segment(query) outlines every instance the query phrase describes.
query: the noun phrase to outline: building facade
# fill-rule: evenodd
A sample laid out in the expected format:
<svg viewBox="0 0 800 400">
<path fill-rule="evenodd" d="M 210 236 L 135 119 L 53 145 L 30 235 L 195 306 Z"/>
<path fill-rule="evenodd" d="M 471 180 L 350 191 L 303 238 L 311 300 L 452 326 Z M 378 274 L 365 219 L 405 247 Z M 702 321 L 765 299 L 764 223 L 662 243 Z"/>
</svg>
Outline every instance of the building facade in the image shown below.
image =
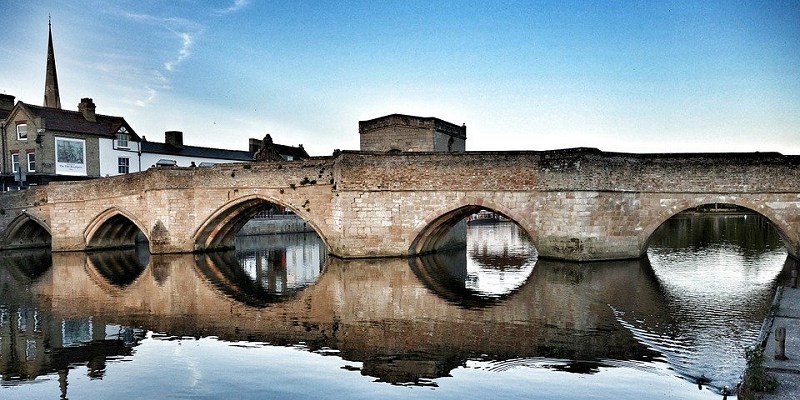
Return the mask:
<svg viewBox="0 0 800 400">
<path fill-rule="evenodd" d="M 302 145 L 298 147 L 280 145 L 272 143 L 271 136 L 267 135 L 265 140 L 249 139 L 249 149 L 245 151 L 183 145 L 183 131 L 166 131 L 164 143 L 150 142 L 145 140 L 141 141 L 141 154 L 139 171 L 155 166 L 204 167 L 219 163 L 282 160 L 297 160 L 309 158 Z M 277 156 L 270 159 L 258 159 L 259 153 L 270 152 Z"/>
<path fill-rule="evenodd" d="M 388 152 L 465 152 L 466 130 L 466 125 L 459 126 L 433 117 L 421 117 L 398 114 L 393 114 L 366 121 L 359 121 L 360 150 L 365 151 Z"/>
<path fill-rule="evenodd" d="M 2 159 L 3 185 L 7 188 L 43 184 L 55 180 L 70 180 L 90 178 L 118 174 L 121 165 L 137 158 L 140 151 L 138 135 L 122 117 L 108 116 L 95 113 L 95 105 L 91 98 L 84 98 L 78 106 L 78 112 L 57 108 L 37 106 L 18 101 L 5 118 L 2 129 Z"/>
</svg>

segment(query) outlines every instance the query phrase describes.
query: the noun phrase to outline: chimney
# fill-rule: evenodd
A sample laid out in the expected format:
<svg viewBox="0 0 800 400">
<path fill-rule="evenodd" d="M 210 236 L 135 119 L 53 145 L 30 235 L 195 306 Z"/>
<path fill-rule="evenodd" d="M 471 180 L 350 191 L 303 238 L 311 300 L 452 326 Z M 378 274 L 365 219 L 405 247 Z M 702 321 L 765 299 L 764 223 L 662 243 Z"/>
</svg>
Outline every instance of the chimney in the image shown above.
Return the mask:
<svg viewBox="0 0 800 400">
<path fill-rule="evenodd" d="M 249 138 L 249 152 L 251 156 L 254 156 L 256 152 L 257 152 L 261 149 L 262 145 L 262 141 L 258 139 L 253 138 Z"/>
<path fill-rule="evenodd" d="M 96 122 L 96 116 L 95 111 L 96 107 L 91 98 L 82 98 L 78 106 L 78 109 L 86 120 L 92 122 Z"/>
<path fill-rule="evenodd" d="M 165 131 L 165 143 L 174 147 L 179 148 L 183 148 L 183 142 L 182 138 L 184 133 L 180 131 Z"/>
<path fill-rule="evenodd" d="M 0 94 L 0 111 L 8 111 L 12 110 L 14 106 L 15 96 L 11 95 L 4 94 Z"/>
</svg>

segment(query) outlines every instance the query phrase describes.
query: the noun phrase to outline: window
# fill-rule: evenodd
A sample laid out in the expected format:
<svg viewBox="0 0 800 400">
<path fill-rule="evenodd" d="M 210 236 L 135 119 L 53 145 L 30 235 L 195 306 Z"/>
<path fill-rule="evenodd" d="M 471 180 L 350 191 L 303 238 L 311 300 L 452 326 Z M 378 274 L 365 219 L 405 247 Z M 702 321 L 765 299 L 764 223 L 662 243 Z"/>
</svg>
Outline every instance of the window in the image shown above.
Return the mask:
<svg viewBox="0 0 800 400">
<path fill-rule="evenodd" d="M 121 148 L 128 148 L 129 146 L 128 142 L 129 140 L 129 136 L 128 132 L 125 127 L 121 127 L 117 132 L 116 134 L 117 146 Z"/>
<path fill-rule="evenodd" d="M 118 160 L 118 173 L 122 174 L 126 174 L 129 173 L 129 165 L 130 167 L 129 161 L 130 161 L 128 157 L 119 157 Z"/>
<path fill-rule="evenodd" d="M 17 133 L 17 139 L 20 140 L 27 140 L 27 138 L 28 128 L 27 123 L 20 123 L 16 125 Z"/>
<path fill-rule="evenodd" d="M 15 153 L 11 155 L 12 165 L 12 172 L 15 173 L 19 172 L 20 167 L 19 154 Z"/>
<path fill-rule="evenodd" d="M 28 153 L 27 154 L 27 167 L 29 172 L 35 172 L 36 170 L 36 154 L 32 152 Z"/>
</svg>

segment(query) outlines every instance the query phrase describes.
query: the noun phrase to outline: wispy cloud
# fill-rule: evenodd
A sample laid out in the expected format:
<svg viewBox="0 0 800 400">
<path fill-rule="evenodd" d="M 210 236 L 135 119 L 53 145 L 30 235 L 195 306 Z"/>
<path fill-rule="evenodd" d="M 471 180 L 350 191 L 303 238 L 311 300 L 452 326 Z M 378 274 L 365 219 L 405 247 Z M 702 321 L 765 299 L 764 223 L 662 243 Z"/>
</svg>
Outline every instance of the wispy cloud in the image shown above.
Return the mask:
<svg viewBox="0 0 800 400">
<path fill-rule="evenodd" d="M 155 15 L 131 12 L 127 11 L 120 11 L 119 14 L 125 18 L 138 23 L 166 29 L 180 39 L 181 45 L 176 54 L 163 62 L 164 69 L 169 72 L 173 72 L 178 64 L 182 62 L 191 55 L 196 36 L 203 30 L 202 26 L 194 21 L 183 18 L 171 17 L 164 17 Z"/>
<path fill-rule="evenodd" d="M 150 57 L 158 54 L 161 60 L 152 60 L 160 63 L 160 67 L 154 66 L 145 67 L 147 71 L 138 71 L 139 81 L 144 81 L 144 85 L 138 85 L 132 84 L 131 91 L 136 94 L 131 97 L 130 103 L 139 107 L 147 107 L 157 100 L 160 93 L 171 89 L 169 76 L 175 72 L 180 64 L 191 56 L 198 37 L 204 29 L 201 23 L 191 19 L 116 9 L 115 14 L 159 36 L 166 34 L 166 38 L 161 38 L 163 44 L 159 45 L 156 49 L 151 49 Z M 239 5 L 238 1 L 229 8 L 242 7 L 247 4 Z M 179 45 L 176 49 L 171 38 L 175 38 Z M 139 63 L 130 63 L 134 65 L 144 66 Z"/>
<path fill-rule="evenodd" d="M 217 9 L 213 10 L 212 14 L 216 16 L 220 16 L 236 12 L 246 7 L 250 4 L 250 0 L 234 0 L 233 4 L 226 8 L 222 9 Z"/>
<path fill-rule="evenodd" d="M 158 93 L 159 92 L 149 86 L 145 86 L 145 91 L 146 89 L 147 94 L 146 98 L 142 100 L 143 99 L 136 100 L 135 104 L 140 107 L 145 107 L 151 103 L 156 97 Z"/>
<path fill-rule="evenodd" d="M 194 40 L 191 34 L 186 32 L 174 32 L 181 37 L 182 41 L 182 45 L 176 57 L 172 60 L 165 62 L 164 65 L 165 69 L 170 72 L 174 70 L 175 66 L 179 64 L 184 60 L 191 55 L 191 50 Z"/>
</svg>

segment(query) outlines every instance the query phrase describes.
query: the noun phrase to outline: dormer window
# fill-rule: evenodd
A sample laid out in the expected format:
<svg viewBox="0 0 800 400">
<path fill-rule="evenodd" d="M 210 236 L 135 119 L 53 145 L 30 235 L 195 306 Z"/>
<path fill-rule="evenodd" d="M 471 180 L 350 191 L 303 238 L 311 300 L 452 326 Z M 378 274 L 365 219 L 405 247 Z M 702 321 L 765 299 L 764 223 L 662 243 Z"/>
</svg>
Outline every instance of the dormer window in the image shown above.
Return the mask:
<svg viewBox="0 0 800 400">
<path fill-rule="evenodd" d="M 122 148 L 128 148 L 129 146 L 129 134 L 125 127 L 121 127 L 117 132 L 116 135 L 117 147 Z"/>
<path fill-rule="evenodd" d="M 19 123 L 16 125 L 17 135 L 17 140 L 26 141 L 28 136 L 28 127 L 27 123 Z"/>
</svg>

